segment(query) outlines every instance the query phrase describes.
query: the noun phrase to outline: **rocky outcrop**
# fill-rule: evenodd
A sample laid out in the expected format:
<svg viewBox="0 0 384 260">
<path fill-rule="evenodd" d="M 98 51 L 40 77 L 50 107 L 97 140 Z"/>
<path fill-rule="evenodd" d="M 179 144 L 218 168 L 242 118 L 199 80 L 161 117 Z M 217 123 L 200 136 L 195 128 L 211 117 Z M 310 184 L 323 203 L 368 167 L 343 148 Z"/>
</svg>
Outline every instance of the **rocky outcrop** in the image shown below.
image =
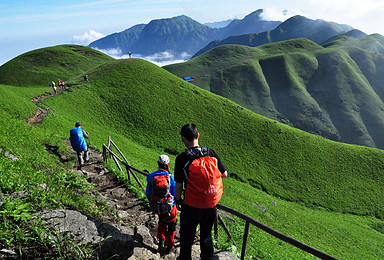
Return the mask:
<svg viewBox="0 0 384 260">
<path fill-rule="evenodd" d="M 96 248 L 99 247 L 99 255 L 100 259 L 106 259 L 112 257 L 112 259 L 165 259 L 167 260 L 176 259 L 179 251 L 178 244 L 176 246 L 176 251 L 162 257 L 157 251 L 157 239 L 151 233 L 149 229 L 145 225 L 131 226 L 119 223 L 115 224 L 107 223 L 73 210 L 59 209 L 61 210 L 43 211 L 39 216 L 43 221 L 60 234 L 69 232 L 72 238 L 80 244 L 86 244 L 91 245 Z M 225 251 L 217 252 L 219 259 L 226 260 L 234 260 L 238 259 L 234 254 Z M 193 259 L 199 259 L 200 250 L 198 245 L 193 245 Z M 48 235 L 52 236 L 52 233 Z"/>
</svg>

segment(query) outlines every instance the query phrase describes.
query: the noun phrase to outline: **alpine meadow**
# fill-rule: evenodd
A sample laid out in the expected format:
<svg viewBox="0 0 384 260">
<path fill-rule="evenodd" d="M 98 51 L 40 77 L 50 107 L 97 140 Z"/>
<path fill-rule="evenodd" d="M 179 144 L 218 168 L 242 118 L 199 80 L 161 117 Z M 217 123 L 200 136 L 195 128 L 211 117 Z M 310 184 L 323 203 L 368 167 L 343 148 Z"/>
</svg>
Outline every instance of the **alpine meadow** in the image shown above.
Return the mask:
<svg viewBox="0 0 384 260">
<path fill-rule="evenodd" d="M 287 91 L 293 100 L 308 95 L 301 83 L 315 68 L 315 57 L 327 58 L 330 52 L 344 60 L 347 55 L 360 54 L 355 49 L 325 48 L 308 40 L 297 40 L 268 45 L 257 48 L 238 46 L 219 47 L 173 69 L 165 69 L 140 59 L 116 60 L 90 48 L 76 45 L 63 45 L 40 49 L 20 55 L 0 67 L 0 130 L 0 184 L 2 201 L 0 207 L 2 221 L 0 242 L 3 248 L 15 249 L 20 256 L 31 257 L 39 252 L 47 257 L 58 258 L 64 253 L 73 258 L 92 259 L 93 255 L 86 246 L 75 247 L 69 236 L 65 241 L 75 249 L 66 251 L 43 235 L 45 227 L 32 216 L 40 211 L 61 208 L 74 209 L 99 218 L 111 211 L 107 204 L 89 193 L 94 187 L 86 181 L 86 177 L 75 173 L 57 157 L 46 150 L 46 145 L 55 145 L 61 153 L 71 154 L 65 142 L 75 121 L 80 121 L 90 134 L 91 147 L 100 150 L 110 135 L 134 167 L 149 172 L 156 170 L 155 162 L 159 154 L 168 154 L 171 159 L 171 172 L 177 155 L 184 150 L 179 131 L 182 125 L 191 122 L 196 124 L 200 133 L 200 144 L 214 148 L 227 166 L 229 178 L 224 179 L 224 194 L 220 203 L 235 209 L 279 231 L 340 259 L 380 259 L 384 254 L 384 209 L 383 192 L 384 152 L 378 149 L 332 141 L 320 136 L 311 134 L 258 114 L 229 99 L 209 92 L 208 81 L 220 80 L 220 77 L 197 77 L 200 88 L 179 78 L 186 70 L 192 75 L 198 75 L 203 70 L 215 70 L 234 63 L 230 73 L 252 67 L 260 73 L 260 64 L 264 62 L 264 70 L 269 66 L 278 66 L 282 73 L 280 78 L 275 78 L 276 84 L 286 80 L 298 83 L 295 91 Z M 313 259 L 316 258 L 251 226 L 246 258 L 275 259 Z M 38 110 L 31 98 L 52 92 L 48 84 L 58 77 L 67 83 L 67 90 L 45 99 L 39 106 L 50 107 L 50 112 L 38 126 L 27 125 L 27 120 Z M 237 245 L 241 244 L 245 224 L 240 219 L 228 223 Z M 220 239 L 214 243 L 217 248 L 232 250 L 231 242 L 221 230 Z M 145 197 L 142 191 L 128 181 L 139 197 Z M 111 162 L 106 167 L 119 174 L 119 170 Z M 69 158 L 69 165 L 75 166 L 76 159 L 73 153 Z M 270 91 L 260 84 L 260 92 L 267 96 Z M 302 79 L 289 72 L 301 70 Z M 293 66 L 301 60 L 307 66 Z M 40 245 L 34 252 L 30 244 Z M 257 77 L 256 73 L 250 71 L 249 77 Z M 86 73 L 90 82 L 82 80 Z M 283 59 L 289 66 L 281 66 Z M 259 102 L 272 102 L 266 98 Z M 237 81 L 249 79 L 239 77 Z M 276 115 L 275 110 L 268 115 Z M 219 95 L 227 90 L 221 89 Z M 10 154 L 18 159 L 12 160 Z M 144 182 L 144 176 L 138 176 Z M 14 194 L 26 194 L 20 197 Z"/>
<path fill-rule="evenodd" d="M 382 84 L 384 79 L 382 71 L 384 63 L 383 48 L 384 39 L 382 35 L 374 34 L 357 39 L 343 35 L 323 45 L 319 45 L 312 41 L 304 38 L 294 39 L 252 47 L 236 44 L 222 45 L 200 55 L 187 62 L 166 66 L 165 69 L 181 77 L 189 76 L 194 79 L 192 83 L 200 87 L 227 98 L 259 114 L 305 131 L 325 137 L 332 140 L 384 149 L 384 141 L 382 133 L 384 129 L 384 100 Z"/>
</svg>

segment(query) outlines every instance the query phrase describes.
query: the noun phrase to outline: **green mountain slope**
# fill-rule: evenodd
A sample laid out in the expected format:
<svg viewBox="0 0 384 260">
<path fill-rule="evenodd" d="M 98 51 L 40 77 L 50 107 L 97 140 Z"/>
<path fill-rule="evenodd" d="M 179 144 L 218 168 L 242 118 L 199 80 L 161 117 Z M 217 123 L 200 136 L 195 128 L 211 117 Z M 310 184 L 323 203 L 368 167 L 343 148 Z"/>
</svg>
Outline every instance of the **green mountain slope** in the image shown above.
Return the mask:
<svg viewBox="0 0 384 260">
<path fill-rule="evenodd" d="M 383 76 L 383 68 L 384 56 L 353 47 L 346 47 L 335 45 L 325 48 L 305 39 L 296 39 L 261 46 L 254 48 L 237 45 L 221 46 L 185 63 L 166 66 L 165 69 L 181 77 L 188 76 L 194 77 L 194 84 L 221 96 L 226 97 L 255 112 L 309 132 L 323 136 L 333 140 L 379 148 L 384 148 L 384 138 L 379 134 L 384 129 Z"/>
<path fill-rule="evenodd" d="M 379 34 L 374 34 L 356 38 L 357 37 L 351 37 L 347 34 L 337 37 L 332 41 L 323 45 L 324 47 L 337 46 L 350 46 L 357 47 L 364 50 L 375 53 L 379 53 L 383 54 L 384 52 L 384 36 L 383 36 Z"/>
<path fill-rule="evenodd" d="M 70 110 L 85 109 L 90 103 L 94 107 L 100 105 L 102 109 L 83 116 L 81 120 L 108 122 L 109 127 L 120 130 L 121 134 L 147 147 L 156 147 L 175 154 L 184 148 L 179 141 L 178 126 L 190 121 L 196 122 L 200 127 L 202 136 L 201 142 L 217 148 L 234 174 L 241 180 L 270 193 L 294 201 L 305 201 L 341 212 L 348 208 L 355 214 L 368 214 L 374 208 L 364 206 L 364 203 L 355 203 L 367 195 L 356 196 L 356 192 L 351 189 L 339 190 L 336 186 L 370 182 L 369 187 L 377 187 L 381 184 L 376 179 L 381 164 L 370 165 L 368 158 L 373 158 L 382 151 L 334 143 L 321 137 L 313 136 L 242 109 L 237 104 L 183 82 L 166 71 L 142 60 L 121 61 L 114 69 L 102 68 L 106 73 L 82 89 L 74 89 L 73 93 L 61 95 L 48 101 L 57 110 L 56 100 L 67 99 L 63 104 L 80 104 Z M 378 200 L 374 211 L 376 216 L 384 216 Z M 357 153 L 367 159 L 359 160 L 358 165 L 351 162 L 356 160 Z M 336 191 L 341 192 L 337 198 L 327 196 Z M 318 180 L 332 179 L 332 184 L 327 182 L 321 185 Z M 312 179 L 304 178 L 308 173 L 316 177 Z M 305 191 L 312 187 L 317 187 L 309 194 Z M 380 192 L 376 189 L 372 189 L 373 193 Z M 89 98 L 88 102 L 79 102 Z M 279 135 L 279 128 L 283 133 Z M 207 127 L 212 124 L 216 127 Z M 161 84 L 157 83 L 161 78 Z"/>
<path fill-rule="evenodd" d="M 245 109 L 231 101 L 187 83 L 163 69 L 143 60 L 129 59 L 106 63 L 87 72 L 92 82 L 80 84 L 81 78 L 74 77 L 74 84 L 69 90 L 44 101 L 54 109 L 55 113 L 45 118 L 41 127 L 31 128 L 31 139 L 37 132 L 46 133 L 42 139 L 55 143 L 63 143 L 62 138 L 66 138 L 75 121 L 81 121 L 84 128 L 91 133 L 92 145 L 100 148 L 110 135 L 123 151 L 132 165 L 140 169 L 156 170 L 155 160 L 160 152 L 170 154 L 173 163 L 176 155 L 184 149 L 179 134 L 180 127 L 187 122 L 196 122 L 201 133 L 200 144 L 210 146 L 218 152 L 227 166 L 231 178 L 224 180 L 225 190 L 222 202 L 268 224 L 282 232 L 336 256 L 348 259 L 377 258 L 382 252 L 380 246 L 384 241 L 382 230 L 384 216 L 382 196 L 383 176 L 383 151 L 375 149 L 337 143 L 276 122 Z M 248 246 L 250 254 L 260 257 L 307 259 L 313 259 L 299 250 L 273 239 L 269 235 L 253 230 Z M 31 107 L 21 117 L 17 111 L 24 111 L 20 104 L 1 100 L 2 107 L 16 108 L 1 111 L 11 117 L 19 118 L 17 126 L 25 124 L 23 117 L 30 114 Z M 19 88 L 0 85 L 6 98 L 12 96 L 15 89 L 23 103 L 29 102 L 31 93 L 25 96 L 20 93 L 21 89 L 38 91 L 34 88 Z M 235 47 L 244 50 L 237 56 L 248 57 L 250 53 L 264 56 L 269 47 L 256 49 Z M 5 140 L 11 136 L 10 127 L 16 133 L 22 131 L 1 121 Z M 13 141 L 6 148 L 18 154 L 27 146 Z M 318 49 L 318 45 L 309 42 L 300 46 L 309 52 Z M 267 215 L 255 205 L 265 205 L 269 210 Z M 272 48 L 275 55 L 285 49 Z M 237 231 L 236 237 L 240 242 L 242 233 Z M 277 201 L 277 206 L 270 206 L 272 201 Z M 295 47 L 287 43 L 286 49 Z M 34 145 L 43 149 L 43 145 Z M 39 169 L 45 169 L 43 163 Z"/>
<path fill-rule="evenodd" d="M 35 50 L 21 55 L 8 62 L 0 67 L 0 84 L 12 85 L 16 86 L 49 85 L 52 80 L 56 82 L 58 79 L 67 80 L 79 75 L 90 69 L 98 66 L 103 63 L 114 60 L 114 59 L 100 52 L 83 46 L 71 45 L 63 45 L 53 47 Z"/>
</svg>

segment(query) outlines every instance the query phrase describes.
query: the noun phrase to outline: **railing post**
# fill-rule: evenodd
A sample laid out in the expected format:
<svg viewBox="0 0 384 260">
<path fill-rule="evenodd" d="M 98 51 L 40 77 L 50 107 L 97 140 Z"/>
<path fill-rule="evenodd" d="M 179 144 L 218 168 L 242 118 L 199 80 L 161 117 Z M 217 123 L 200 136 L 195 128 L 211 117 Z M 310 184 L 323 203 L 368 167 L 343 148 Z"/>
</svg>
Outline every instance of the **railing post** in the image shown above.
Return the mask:
<svg viewBox="0 0 384 260">
<path fill-rule="evenodd" d="M 107 151 L 104 143 L 103 148 L 103 159 L 106 164 L 108 162 L 108 158 Z"/>
<path fill-rule="evenodd" d="M 241 258 L 241 260 L 244 260 L 245 259 L 245 255 L 247 244 L 249 232 L 249 228 L 250 224 L 247 220 L 246 222 L 245 229 L 244 233 L 242 249 Z"/>
<path fill-rule="evenodd" d="M 219 221 L 227 234 L 232 241 L 236 248 L 238 248 L 237 244 L 236 244 L 235 240 L 232 235 L 225 223 L 221 216 L 219 215 L 217 215 Z"/>
</svg>

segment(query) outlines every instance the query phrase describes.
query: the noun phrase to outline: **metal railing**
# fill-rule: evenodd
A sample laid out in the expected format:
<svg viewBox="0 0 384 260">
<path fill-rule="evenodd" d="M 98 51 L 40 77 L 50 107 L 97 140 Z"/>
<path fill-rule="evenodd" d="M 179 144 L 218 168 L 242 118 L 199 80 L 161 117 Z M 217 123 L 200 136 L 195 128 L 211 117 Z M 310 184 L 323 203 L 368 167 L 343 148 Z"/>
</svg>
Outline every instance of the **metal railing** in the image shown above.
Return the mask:
<svg viewBox="0 0 384 260">
<path fill-rule="evenodd" d="M 269 227 L 245 214 L 226 206 L 221 204 L 217 204 L 217 209 L 227 212 L 236 216 L 240 218 L 245 221 L 245 227 L 242 246 L 241 256 L 241 260 L 245 260 L 246 251 L 248 240 L 250 224 L 270 234 L 275 237 L 292 245 L 321 259 L 332 260 L 336 260 L 337 258 L 319 250 Z M 103 158 L 106 163 L 108 158 L 112 158 L 118 167 L 121 172 L 123 172 L 120 163 L 124 165 L 126 168 L 128 179 L 131 180 L 131 174 L 139 185 L 145 190 L 145 188 L 137 177 L 134 171 L 147 177 L 148 173 L 141 171 L 130 165 L 125 157 L 115 143 L 111 139 L 109 136 L 108 145 L 103 144 Z M 218 219 L 225 231 L 233 242 L 236 247 L 238 248 L 234 239 L 222 218 L 218 213 L 215 224 L 214 231 L 216 236 L 218 237 Z M 112 151 L 112 147 L 116 148 L 117 151 L 123 159 L 120 158 L 117 154 Z"/>
</svg>

